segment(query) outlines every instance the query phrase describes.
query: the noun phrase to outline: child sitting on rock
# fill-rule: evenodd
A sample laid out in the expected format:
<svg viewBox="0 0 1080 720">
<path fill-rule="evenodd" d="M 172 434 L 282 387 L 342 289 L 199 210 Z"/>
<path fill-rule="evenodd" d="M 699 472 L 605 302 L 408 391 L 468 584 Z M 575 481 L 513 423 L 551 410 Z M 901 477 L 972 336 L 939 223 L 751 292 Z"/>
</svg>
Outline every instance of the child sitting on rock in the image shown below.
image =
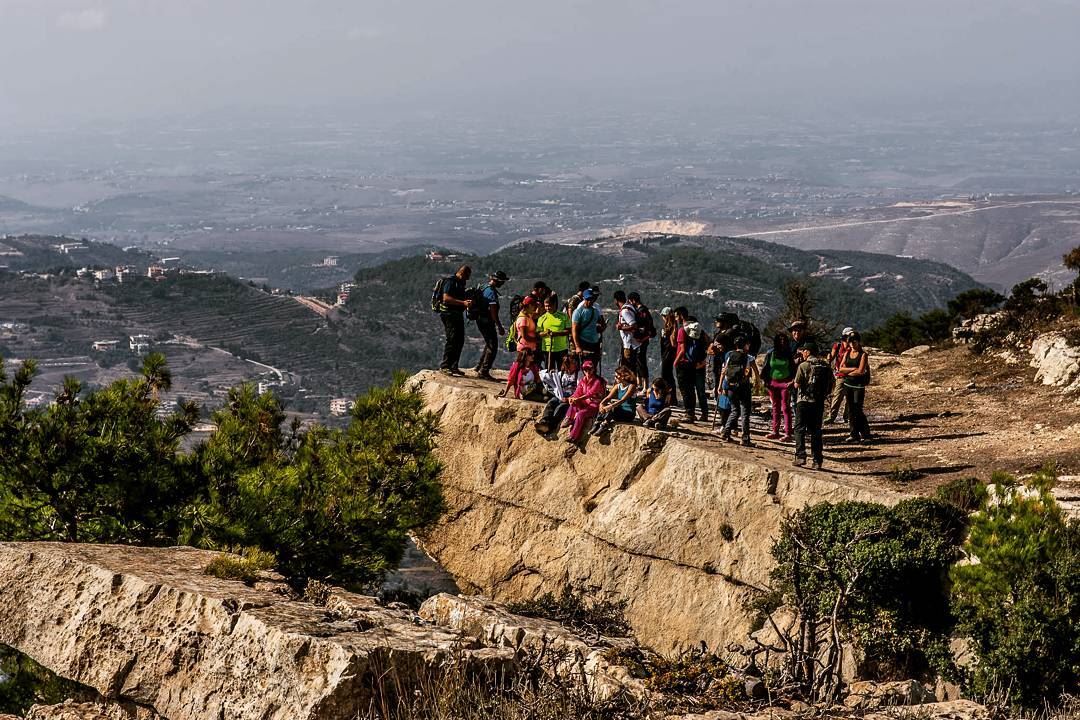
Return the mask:
<svg viewBox="0 0 1080 720">
<path fill-rule="evenodd" d="M 643 404 L 637 406 L 637 415 L 642 421 L 645 427 L 662 429 L 666 429 L 671 413 L 671 409 L 669 405 L 670 389 L 664 379 L 658 377 L 651 385 Z"/>
</svg>

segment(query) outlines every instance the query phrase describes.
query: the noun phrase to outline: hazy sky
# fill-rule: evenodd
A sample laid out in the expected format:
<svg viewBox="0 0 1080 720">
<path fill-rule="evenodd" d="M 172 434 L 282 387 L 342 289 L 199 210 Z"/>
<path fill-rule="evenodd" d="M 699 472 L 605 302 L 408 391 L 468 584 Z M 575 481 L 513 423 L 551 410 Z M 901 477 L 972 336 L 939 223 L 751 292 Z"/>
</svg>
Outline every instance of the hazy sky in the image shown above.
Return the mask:
<svg viewBox="0 0 1080 720">
<path fill-rule="evenodd" d="M 546 104 L 561 108 L 626 101 L 642 108 L 659 101 L 668 112 L 674 102 L 844 113 L 853 108 L 919 112 L 975 106 L 982 112 L 1054 114 L 1077 110 L 1080 100 L 1080 0 L 0 0 L 0 121 L 8 125 L 44 122 L 68 124 L 82 118 L 126 119 L 137 116 L 229 108 L 388 105 L 440 108 L 498 107 L 525 112 Z"/>
</svg>

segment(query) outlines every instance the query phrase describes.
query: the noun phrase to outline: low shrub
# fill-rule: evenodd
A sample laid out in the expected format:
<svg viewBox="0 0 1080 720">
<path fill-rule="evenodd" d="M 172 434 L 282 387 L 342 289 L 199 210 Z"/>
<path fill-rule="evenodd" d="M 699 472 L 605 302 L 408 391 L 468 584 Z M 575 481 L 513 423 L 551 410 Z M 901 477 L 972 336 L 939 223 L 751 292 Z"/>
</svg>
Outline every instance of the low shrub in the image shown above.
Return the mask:
<svg viewBox="0 0 1080 720">
<path fill-rule="evenodd" d="M 276 559 L 273 554 L 259 549 L 250 547 L 241 549 L 237 554 L 221 554 L 214 558 L 203 571 L 208 575 L 222 579 L 237 580 L 250 585 L 261 579 L 265 573 L 274 567 Z"/>
<path fill-rule="evenodd" d="M 1080 690 L 1076 674 L 1080 664 L 1080 524 L 1066 519 L 1050 492 L 1056 477 L 1052 470 L 1044 470 L 1020 484 L 994 484 L 987 493 L 980 511 L 972 515 L 970 531 L 963 548 L 968 560 L 951 570 L 953 609 L 957 616 L 959 633 L 971 638 L 978 661 L 965 678 L 969 690 L 980 698 L 1002 693 L 1008 701 L 1030 709 Z"/>
<path fill-rule="evenodd" d="M 508 604 L 509 612 L 529 617 L 543 618 L 555 621 L 580 634 L 594 636 L 621 637 L 630 637 L 631 629 L 624 615 L 627 601 L 589 601 L 583 593 L 567 586 L 559 596 L 549 592 L 534 600 Z"/>
</svg>

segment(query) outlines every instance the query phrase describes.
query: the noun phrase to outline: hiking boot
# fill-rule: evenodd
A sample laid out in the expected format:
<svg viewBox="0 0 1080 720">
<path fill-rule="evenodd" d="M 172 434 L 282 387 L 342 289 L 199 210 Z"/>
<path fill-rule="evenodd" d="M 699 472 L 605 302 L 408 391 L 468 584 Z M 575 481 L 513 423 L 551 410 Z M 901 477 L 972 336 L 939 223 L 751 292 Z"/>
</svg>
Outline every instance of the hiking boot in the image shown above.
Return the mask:
<svg viewBox="0 0 1080 720">
<path fill-rule="evenodd" d="M 534 425 L 534 429 L 539 433 L 543 435 L 547 434 L 551 431 L 550 422 L 543 420 L 539 420 Z"/>
<path fill-rule="evenodd" d="M 778 432 L 774 432 L 767 435 L 765 439 L 772 440 L 779 440 L 781 436 Z"/>
<path fill-rule="evenodd" d="M 687 414 L 685 419 L 684 422 L 688 424 L 696 424 L 697 421 L 695 416 L 690 414 Z"/>
<path fill-rule="evenodd" d="M 789 433 L 789 435 L 785 435 L 780 438 L 780 442 L 783 443 L 791 443 L 792 441 L 792 437 Z"/>
<path fill-rule="evenodd" d="M 734 441 L 729 430 L 725 430 L 721 434 L 721 440 L 728 442 Z"/>
<path fill-rule="evenodd" d="M 488 370 L 481 371 L 476 371 L 478 379 L 485 380 L 493 381 L 498 380 L 492 376 Z"/>
<path fill-rule="evenodd" d="M 656 424 L 655 419 L 649 418 L 643 422 L 644 427 L 652 429 Z"/>
<path fill-rule="evenodd" d="M 454 375 L 453 371 L 451 369 L 447 368 L 441 368 L 439 371 L 440 373 L 449 377 L 453 377 Z"/>
<path fill-rule="evenodd" d="M 796 458 L 792 463 L 794 466 L 801 467 L 805 466 L 807 462 L 805 458 Z"/>
<path fill-rule="evenodd" d="M 860 438 L 853 436 L 848 436 L 841 442 L 848 444 L 856 444 L 860 442 Z"/>
<path fill-rule="evenodd" d="M 812 469 L 815 470 L 822 470 L 822 463 L 818 462 L 814 462 L 812 465 Z"/>
<path fill-rule="evenodd" d="M 837 417 L 835 416 L 831 416 L 826 418 L 823 422 L 824 425 L 830 425 L 836 423 L 837 419 Z"/>
<path fill-rule="evenodd" d="M 461 368 L 451 368 L 449 371 L 451 375 L 456 376 L 462 376 L 462 377 L 466 374 L 459 369 Z"/>
<path fill-rule="evenodd" d="M 753 444 L 750 439 L 749 435 L 742 437 L 741 444 L 744 447 L 753 447 Z"/>
</svg>

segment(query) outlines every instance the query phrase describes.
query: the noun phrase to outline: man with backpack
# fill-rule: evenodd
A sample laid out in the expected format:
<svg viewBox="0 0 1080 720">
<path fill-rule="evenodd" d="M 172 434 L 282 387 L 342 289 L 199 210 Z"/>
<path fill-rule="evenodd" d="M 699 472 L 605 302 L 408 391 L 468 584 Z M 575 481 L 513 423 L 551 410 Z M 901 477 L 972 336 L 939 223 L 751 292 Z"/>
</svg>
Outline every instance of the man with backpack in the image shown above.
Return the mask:
<svg viewBox="0 0 1080 720">
<path fill-rule="evenodd" d="M 675 371 L 688 423 L 695 423 L 697 419 L 695 413 L 699 405 L 702 423 L 707 423 L 709 416 L 709 406 L 706 390 L 706 369 L 710 339 L 701 327 L 696 318 L 688 314 L 687 308 L 681 306 L 675 310 L 676 320 L 679 325 L 676 335 Z"/>
<path fill-rule="evenodd" d="M 729 442 L 737 423 L 741 422 L 741 445 L 748 447 L 752 446 L 750 435 L 750 417 L 752 402 L 752 390 L 754 382 L 758 377 L 758 370 L 751 351 L 753 342 L 751 338 L 740 336 L 733 339 L 734 349 L 728 354 L 723 373 L 723 380 L 730 403 L 731 411 L 722 433 L 722 439 Z"/>
<path fill-rule="evenodd" d="M 501 269 L 489 276 L 487 285 L 472 290 L 473 306 L 466 312 L 467 316 L 474 321 L 485 343 L 485 347 L 475 368 L 478 377 L 482 379 L 494 380 L 490 373 L 497 355 L 499 342 L 498 336 L 506 334 L 499 315 L 500 305 L 500 296 L 499 289 L 510 279 Z"/>
<path fill-rule="evenodd" d="M 813 469 L 821 469 L 823 461 L 823 421 L 825 404 L 835 384 L 833 368 L 819 354 L 817 345 L 812 341 L 806 341 L 799 348 L 802 361 L 797 370 L 794 383 L 798 391 L 795 415 L 795 466 L 805 466 L 807 461 L 806 436 L 810 435 L 810 447 L 813 464 Z"/>
<path fill-rule="evenodd" d="M 655 323 L 648 307 L 641 302 L 640 294 L 635 291 L 627 294 L 627 301 L 632 307 L 636 316 L 636 325 L 633 333 L 640 344 L 637 353 L 637 366 L 633 369 L 637 375 L 638 387 L 643 388 L 649 387 L 648 351 L 650 342 L 657 334 Z"/>
<path fill-rule="evenodd" d="M 574 351 L 579 357 L 582 362 L 590 358 L 598 364 L 601 358 L 602 311 L 595 304 L 597 295 L 593 289 L 589 288 L 582 291 L 582 301 L 574 311 L 572 316 L 571 335 Z"/>
<path fill-rule="evenodd" d="M 444 352 L 440 371 L 447 375 L 458 376 L 463 375 L 459 367 L 460 357 L 465 341 L 464 314 L 474 303 L 466 297 L 466 285 L 471 275 L 471 268 L 467 265 L 462 265 L 454 275 L 442 279 L 435 284 L 432 296 L 432 310 L 439 314 L 444 326 L 445 334 Z"/>
</svg>

